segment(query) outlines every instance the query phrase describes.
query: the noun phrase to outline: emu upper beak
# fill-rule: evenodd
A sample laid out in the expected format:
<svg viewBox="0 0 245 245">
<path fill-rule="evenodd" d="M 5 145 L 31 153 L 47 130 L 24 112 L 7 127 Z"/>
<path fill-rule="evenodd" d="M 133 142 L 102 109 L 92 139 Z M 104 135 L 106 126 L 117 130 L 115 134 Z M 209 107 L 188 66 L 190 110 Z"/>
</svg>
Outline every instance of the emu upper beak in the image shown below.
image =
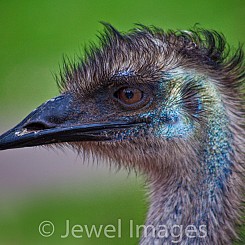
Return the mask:
<svg viewBox="0 0 245 245">
<path fill-rule="evenodd" d="M 89 141 L 107 141 L 113 139 L 106 132 L 114 129 L 134 127 L 139 124 L 134 122 L 124 121 L 108 121 L 88 123 L 90 122 L 83 123 L 84 119 L 81 118 L 81 105 L 75 104 L 72 95 L 68 94 L 63 94 L 44 103 L 32 112 L 21 122 L 16 126 L 0 136 L 0 150 L 27 147 L 57 143 L 66 142 Z"/>
</svg>

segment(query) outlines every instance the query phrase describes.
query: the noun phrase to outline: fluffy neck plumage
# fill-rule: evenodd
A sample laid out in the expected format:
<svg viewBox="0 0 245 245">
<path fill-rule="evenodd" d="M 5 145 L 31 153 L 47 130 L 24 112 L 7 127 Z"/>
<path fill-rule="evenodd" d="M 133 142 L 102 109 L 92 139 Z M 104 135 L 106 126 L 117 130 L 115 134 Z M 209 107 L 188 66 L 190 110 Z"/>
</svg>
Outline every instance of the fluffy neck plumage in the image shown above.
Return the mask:
<svg viewBox="0 0 245 245">
<path fill-rule="evenodd" d="M 199 172 L 193 173 L 191 177 L 185 177 L 181 176 L 181 170 L 170 173 L 164 178 L 159 177 L 158 179 L 151 183 L 151 204 L 146 225 L 148 234 L 143 233 L 141 245 L 170 244 L 173 242 L 180 244 L 194 244 L 198 245 L 203 244 L 225 244 L 227 245 L 231 243 L 231 238 L 235 238 L 234 223 L 238 215 L 238 210 L 239 194 L 237 189 L 238 181 L 236 173 L 232 173 L 232 164 L 229 159 L 226 147 L 218 146 L 219 144 L 209 145 L 203 161 Z M 152 233 L 152 229 L 147 226 L 153 226 L 156 233 Z M 212 151 L 214 155 L 206 155 Z M 213 163 L 209 163 L 211 157 Z"/>
</svg>

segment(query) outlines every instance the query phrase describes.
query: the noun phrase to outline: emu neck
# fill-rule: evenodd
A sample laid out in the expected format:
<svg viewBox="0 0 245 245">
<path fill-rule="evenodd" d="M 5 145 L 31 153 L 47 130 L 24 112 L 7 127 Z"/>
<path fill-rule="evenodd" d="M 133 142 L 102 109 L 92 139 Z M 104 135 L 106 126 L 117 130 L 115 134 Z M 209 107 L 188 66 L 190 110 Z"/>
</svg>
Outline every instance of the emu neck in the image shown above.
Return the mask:
<svg viewBox="0 0 245 245">
<path fill-rule="evenodd" d="M 183 162 L 179 162 L 180 169 L 169 169 L 168 174 L 160 174 L 151 180 L 150 189 L 151 187 L 150 208 L 146 224 L 147 230 L 142 236 L 141 245 L 172 244 L 194 244 L 198 245 L 203 244 L 231 244 L 231 237 L 235 237 L 234 226 L 234 219 L 236 219 L 238 208 L 237 203 L 239 203 L 236 179 L 236 173 L 232 173 L 232 167 L 234 163 L 233 156 L 232 138 L 228 125 L 228 120 L 223 110 L 216 110 L 216 116 L 210 118 L 206 132 L 206 136 L 204 140 L 201 144 L 202 146 L 195 156 L 184 156 L 183 161 L 189 162 L 183 166 Z M 194 159 L 198 159 L 198 164 L 194 163 Z M 183 169 L 188 166 L 189 169 Z M 189 171 L 188 176 L 185 174 Z"/>
</svg>

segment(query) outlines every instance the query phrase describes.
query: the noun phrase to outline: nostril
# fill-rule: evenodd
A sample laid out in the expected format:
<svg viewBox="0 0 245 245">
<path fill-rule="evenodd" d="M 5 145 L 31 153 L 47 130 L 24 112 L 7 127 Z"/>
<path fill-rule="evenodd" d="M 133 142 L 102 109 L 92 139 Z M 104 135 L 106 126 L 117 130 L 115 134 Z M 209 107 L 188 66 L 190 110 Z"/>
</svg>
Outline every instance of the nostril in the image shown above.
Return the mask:
<svg viewBox="0 0 245 245">
<path fill-rule="evenodd" d="M 42 130 L 50 128 L 49 126 L 42 122 L 32 122 L 27 124 L 23 127 L 29 131 L 31 131 Z"/>
</svg>

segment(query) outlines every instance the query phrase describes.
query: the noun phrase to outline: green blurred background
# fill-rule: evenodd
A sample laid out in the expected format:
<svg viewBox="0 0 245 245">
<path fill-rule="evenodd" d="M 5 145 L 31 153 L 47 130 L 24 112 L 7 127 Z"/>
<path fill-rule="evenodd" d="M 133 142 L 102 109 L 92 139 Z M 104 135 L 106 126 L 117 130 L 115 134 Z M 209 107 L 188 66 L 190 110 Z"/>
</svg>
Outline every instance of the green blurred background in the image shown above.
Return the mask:
<svg viewBox="0 0 245 245">
<path fill-rule="evenodd" d="M 225 0 L 221 1 L 213 0 L 200 1 L 194 0 L 164 0 L 118 1 L 80 0 L 61 1 L 53 0 L 33 1 L 29 0 L 13 1 L 0 0 L 0 133 L 15 124 L 37 106 L 44 101 L 57 95 L 58 91 L 52 74 L 57 74 L 64 54 L 73 58 L 75 54 L 82 54 L 84 45 L 92 41 L 98 42 L 96 36 L 103 28 L 99 21 L 105 21 L 112 24 L 121 31 L 126 31 L 134 27 L 133 23 L 142 23 L 146 25 L 153 25 L 167 29 L 188 29 L 198 23 L 200 27 L 212 29 L 223 32 L 231 46 L 237 46 L 238 42 L 244 43 L 245 31 L 244 27 L 245 0 Z M 139 224 L 143 223 L 146 210 L 145 192 L 142 178 L 133 174 L 128 177 L 126 172 L 115 173 L 103 164 L 99 164 L 96 168 L 84 166 L 83 160 L 69 151 L 63 153 L 39 148 L 8 151 L 0 153 L 0 244 L 132 244 L 137 244 L 138 238 L 129 238 L 127 227 L 130 219 Z M 122 219 L 123 233 L 121 239 L 95 238 L 77 238 L 61 239 L 60 235 L 64 233 L 65 220 L 69 219 L 72 224 L 90 225 L 95 224 L 116 224 L 119 218 Z M 44 238 L 38 232 L 38 226 L 42 220 L 51 220 L 55 225 L 55 232 L 52 237 Z M 85 165 L 90 165 L 88 160 Z"/>
</svg>

